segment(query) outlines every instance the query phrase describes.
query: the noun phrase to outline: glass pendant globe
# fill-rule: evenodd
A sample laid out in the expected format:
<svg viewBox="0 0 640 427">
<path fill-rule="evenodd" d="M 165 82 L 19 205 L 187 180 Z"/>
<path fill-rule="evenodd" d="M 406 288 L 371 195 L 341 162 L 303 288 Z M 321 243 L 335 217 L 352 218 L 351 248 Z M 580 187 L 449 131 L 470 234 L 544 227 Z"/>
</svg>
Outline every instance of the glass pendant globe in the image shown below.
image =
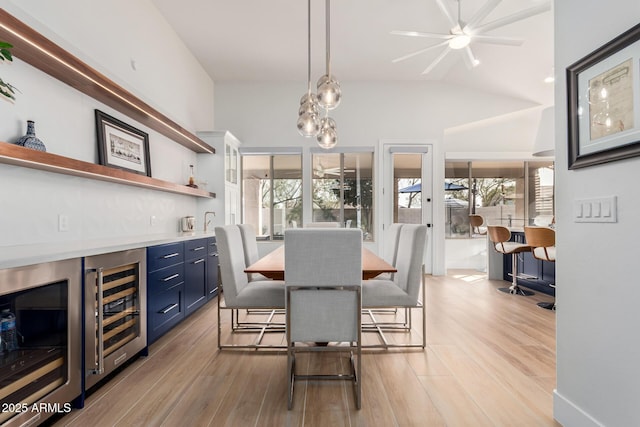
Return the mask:
<svg viewBox="0 0 640 427">
<path fill-rule="evenodd" d="M 326 117 L 321 120 L 320 130 L 317 136 L 317 141 L 319 146 L 324 149 L 329 149 L 335 147 L 337 143 L 337 133 L 334 120 L 328 117 Z"/>
<path fill-rule="evenodd" d="M 322 108 L 333 109 L 337 107 L 341 100 L 341 91 L 340 84 L 334 76 L 325 74 L 318 80 L 317 87 L 317 93 L 318 103 Z"/>
<path fill-rule="evenodd" d="M 316 104 L 318 100 L 316 94 L 309 91 L 308 91 L 301 97 L 300 101 L 300 105 L 302 105 L 306 103 L 311 103 Z"/>
<path fill-rule="evenodd" d="M 300 134 L 305 137 L 312 137 L 318 135 L 320 128 L 320 121 L 317 114 L 312 114 L 306 112 L 299 116 L 297 123 L 297 127 Z"/>
<path fill-rule="evenodd" d="M 317 102 L 306 102 L 302 104 L 301 105 L 299 109 L 299 116 L 300 116 L 306 113 L 317 115 L 319 114 L 319 112 Z"/>
</svg>

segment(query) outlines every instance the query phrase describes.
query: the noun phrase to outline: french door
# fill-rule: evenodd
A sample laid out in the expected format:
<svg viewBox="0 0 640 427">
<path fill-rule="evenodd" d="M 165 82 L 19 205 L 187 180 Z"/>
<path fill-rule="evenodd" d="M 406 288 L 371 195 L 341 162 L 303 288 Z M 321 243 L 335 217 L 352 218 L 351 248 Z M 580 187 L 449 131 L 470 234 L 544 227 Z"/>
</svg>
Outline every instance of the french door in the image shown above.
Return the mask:
<svg viewBox="0 0 640 427">
<path fill-rule="evenodd" d="M 384 241 L 385 231 L 391 223 L 427 224 L 428 228 L 427 248 L 425 254 L 425 273 L 432 273 L 433 265 L 432 255 L 433 187 L 433 152 L 431 144 L 407 144 L 385 143 L 382 150 L 383 154 L 383 191 L 382 195 L 383 219 L 382 245 L 390 243 Z"/>
</svg>

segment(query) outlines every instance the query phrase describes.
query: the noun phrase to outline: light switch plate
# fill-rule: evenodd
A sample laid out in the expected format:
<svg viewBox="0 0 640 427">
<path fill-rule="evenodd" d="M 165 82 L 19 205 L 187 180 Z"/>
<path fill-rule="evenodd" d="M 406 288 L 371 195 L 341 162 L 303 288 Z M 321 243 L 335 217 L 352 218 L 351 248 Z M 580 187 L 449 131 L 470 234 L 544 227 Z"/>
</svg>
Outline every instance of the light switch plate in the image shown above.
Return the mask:
<svg viewBox="0 0 640 427">
<path fill-rule="evenodd" d="M 575 200 L 573 204 L 573 208 L 574 222 L 608 222 L 613 223 L 617 222 L 617 196 L 607 196 L 609 197 L 587 199 Z"/>
</svg>

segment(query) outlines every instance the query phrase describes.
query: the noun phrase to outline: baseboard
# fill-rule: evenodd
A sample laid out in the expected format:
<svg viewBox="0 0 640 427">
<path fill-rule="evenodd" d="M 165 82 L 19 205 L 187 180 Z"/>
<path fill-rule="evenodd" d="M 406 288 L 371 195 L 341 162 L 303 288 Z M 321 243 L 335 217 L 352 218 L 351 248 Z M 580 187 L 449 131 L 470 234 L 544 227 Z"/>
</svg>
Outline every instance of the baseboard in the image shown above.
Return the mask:
<svg viewBox="0 0 640 427">
<path fill-rule="evenodd" d="M 605 427 L 603 425 L 566 398 L 558 393 L 557 389 L 554 389 L 553 395 L 554 401 L 554 418 L 565 427 Z"/>
</svg>

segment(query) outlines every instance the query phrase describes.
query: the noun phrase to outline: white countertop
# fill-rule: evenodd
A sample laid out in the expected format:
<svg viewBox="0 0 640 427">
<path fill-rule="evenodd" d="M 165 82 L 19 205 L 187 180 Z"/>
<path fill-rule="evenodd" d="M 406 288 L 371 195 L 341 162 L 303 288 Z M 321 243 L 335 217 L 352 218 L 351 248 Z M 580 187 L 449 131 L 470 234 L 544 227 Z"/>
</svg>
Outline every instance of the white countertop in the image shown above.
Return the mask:
<svg viewBox="0 0 640 427">
<path fill-rule="evenodd" d="M 216 236 L 213 231 L 205 233 L 199 230 L 199 232 L 164 234 L 138 236 L 63 242 L 56 242 L 0 247 L 0 269 L 10 268 L 68 259 L 114 252 L 158 245 L 175 242 Z"/>
</svg>

